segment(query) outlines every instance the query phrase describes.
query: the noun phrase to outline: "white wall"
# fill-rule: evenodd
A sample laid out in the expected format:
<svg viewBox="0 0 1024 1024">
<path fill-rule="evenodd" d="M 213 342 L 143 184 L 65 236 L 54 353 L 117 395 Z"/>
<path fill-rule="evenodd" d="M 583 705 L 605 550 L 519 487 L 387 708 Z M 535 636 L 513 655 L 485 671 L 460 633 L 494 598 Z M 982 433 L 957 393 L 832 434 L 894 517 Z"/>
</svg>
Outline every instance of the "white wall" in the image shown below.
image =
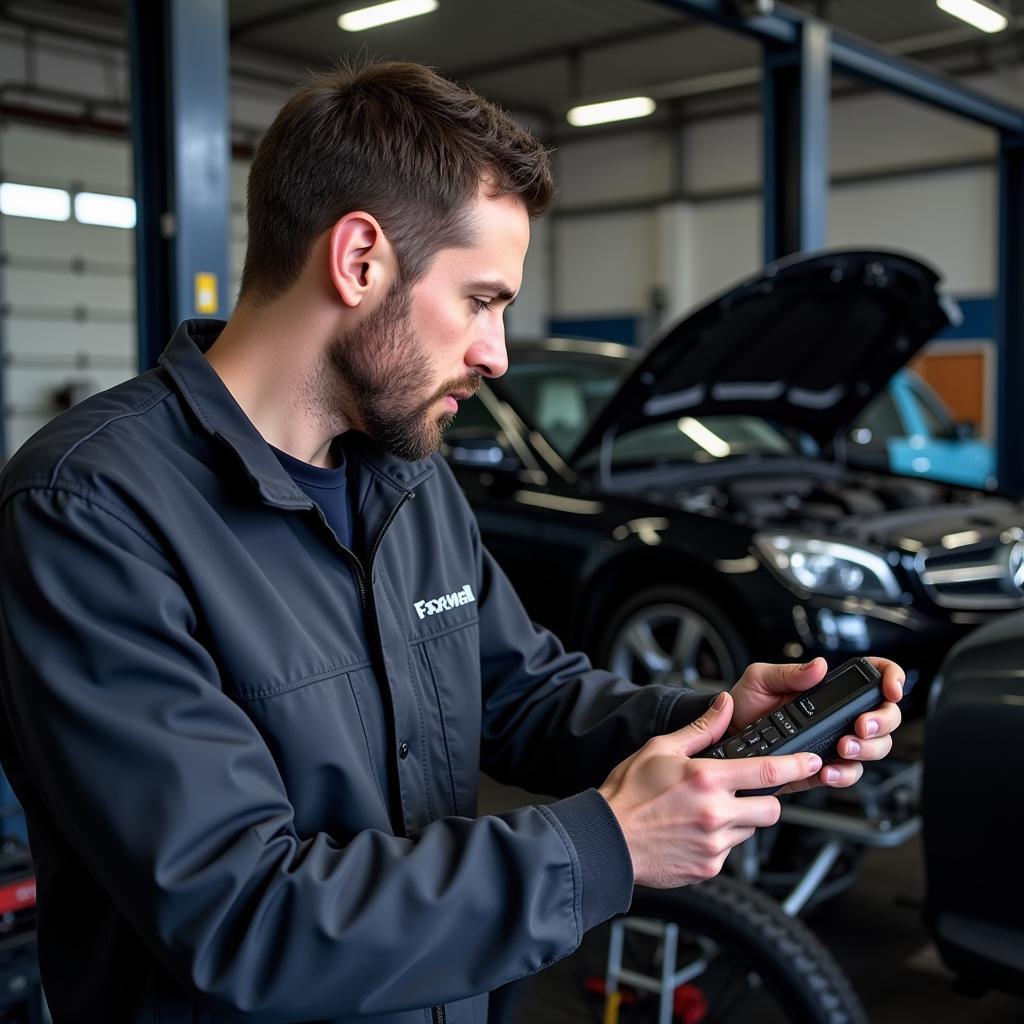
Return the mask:
<svg viewBox="0 0 1024 1024">
<path fill-rule="evenodd" d="M 694 204 L 694 267 L 690 286 L 693 303 L 702 302 L 735 281 L 757 270 L 761 265 L 761 204 L 759 199 L 744 198 L 735 200 Z"/>
<path fill-rule="evenodd" d="M 660 145 L 647 133 L 563 141 L 557 150 L 561 210 L 603 201 L 650 199 L 650 210 L 555 217 L 553 247 L 558 256 L 552 303 L 553 315 L 585 318 L 624 313 L 630 300 L 635 316 L 648 315 L 652 280 L 667 289 L 666 319 L 673 317 L 759 267 L 761 257 L 761 116 L 747 113 L 692 123 L 682 129 L 679 177 L 674 182 L 671 138 Z M 957 167 L 965 161 L 992 161 L 996 152 L 995 133 L 965 120 L 894 95 L 873 93 L 836 98 L 831 107 L 830 168 L 835 180 L 829 199 L 828 244 L 896 247 L 926 257 L 944 273 L 949 288 L 958 295 L 989 295 L 995 290 L 996 220 L 995 176 L 993 167 Z M 1024 80 L 1020 71 L 1011 69 L 966 82 L 1022 103 Z M 844 182 L 843 177 L 868 173 L 892 176 L 864 182 Z M 926 165 L 940 170 L 904 176 L 905 169 Z M 739 189 L 756 194 L 731 198 L 712 198 Z M 662 198 L 683 192 L 690 202 Z M 621 235 L 622 251 L 606 242 Z"/>
<path fill-rule="evenodd" d="M 682 129 L 682 181 L 677 184 L 691 194 L 712 193 L 721 190 L 758 187 L 761 180 L 761 118 L 753 114 L 741 114 L 728 117 L 696 122 Z"/>
<path fill-rule="evenodd" d="M 996 149 L 995 133 L 974 123 L 895 94 L 875 92 L 837 97 L 832 101 L 829 145 L 831 173 L 836 176 L 994 156 Z M 758 114 L 746 113 L 693 123 L 683 129 L 684 188 L 693 194 L 735 187 L 757 187 L 761 179 L 761 120 Z M 1012 91 L 1008 84 L 1016 81 L 1019 74 L 1009 69 L 1001 75 L 987 75 L 964 79 L 964 85 L 995 93 Z M 1024 98 L 1024 81 L 1011 102 L 1021 103 Z"/>
<path fill-rule="evenodd" d="M 4 309 L 0 324 L 4 347 L 4 405 L 8 452 L 14 450 L 55 413 L 54 392 L 71 381 L 88 382 L 97 389 L 111 386 L 135 372 L 134 232 L 115 228 L 5 216 L 0 217 L 0 249 L 5 257 L 0 280 Z M 70 189 L 74 187 L 120 195 L 130 195 L 130 154 L 125 141 L 7 123 L 0 126 L 0 160 L 5 180 Z"/>
<path fill-rule="evenodd" d="M 654 211 L 640 211 L 564 220 L 557 223 L 554 251 L 554 279 L 556 291 L 553 313 L 557 316 L 572 317 L 599 314 L 623 314 L 646 308 L 655 271 Z"/>
<path fill-rule="evenodd" d="M 666 193 L 671 187 L 671 165 L 673 140 L 663 132 L 633 133 L 627 135 L 585 139 L 573 145 L 559 147 L 555 154 L 555 167 L 562 201 L 576 206 L 617 200 L 622 201 Z"/>
<path fill-rule="evenodd" d="M 531 223 L 531 240 L 524 266 L 523 277 L 520 290 L 514 305 L 505 312 L 506 335 L 517 338 L 538 338 L 547 335 L 551 306 L 551 277 L 552 271 L 551 248 L 551 222 L 548 216 Z"/>
<path fill-rule="evenodd" d="M 832 245 L 876 245 L 904 249 L 924 257 L 943 272 L 948 289 L 958 295 L 989 295 L 996 287 L 996 182 L 994 169 L 982 168 L 940 174 L 851 185 L 834 190 L 830 198 L 828 242 Z"/>
</svg>

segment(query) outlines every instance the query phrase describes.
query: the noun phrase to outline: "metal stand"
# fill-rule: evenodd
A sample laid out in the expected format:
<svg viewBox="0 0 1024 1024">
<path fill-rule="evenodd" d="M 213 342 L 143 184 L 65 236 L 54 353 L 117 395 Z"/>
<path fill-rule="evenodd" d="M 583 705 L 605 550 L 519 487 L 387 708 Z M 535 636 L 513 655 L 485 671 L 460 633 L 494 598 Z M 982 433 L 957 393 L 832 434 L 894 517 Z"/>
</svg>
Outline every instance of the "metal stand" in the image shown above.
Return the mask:
<svg viewBox="0 0 1024 1024">
<path fill-rule="evenodd" d="M 615 1024 L 620 997 L 618 989 L 620 981 L 659 995 L 659 1024 L 671 1024 L 674 1010 L 675 989 L 698 976 L 707 968 L 707 961 L 703 957 L 689 964 L 682 970 L 676 972 L 676 964 L 679 930 L 677 925 L 659 920 L 628 916 L 613 920 L 611 927 L 607 968 L 604 1024 Z M 649 976 L 622 967 L 624 935 L 627 929 L 663 939 L 662 958 L 662 971 L 660 976 Z"/>
<path fill-rule="evenodd" d="M 781 822 L 817 831 L 828 838 L 782 901 L 783 910 L 792 917 L 799 914 L 821 887 L 848 842 L 864 847 L 893 848 L 908 840 L 920 830 L 921 820 L 918 811 L 921 775 L 921 764 L 894 762 L 877 766 L 848 795 L 836 790 L 834 800 L 841 804 L 845 798 L 853 813 L 829 808 L 812 808 L 793 803 L 783 803 Z M 743 878 L 756 884 L 760 876 L 749 877 L 749 853 L 742 862 Z"/>
</svg>

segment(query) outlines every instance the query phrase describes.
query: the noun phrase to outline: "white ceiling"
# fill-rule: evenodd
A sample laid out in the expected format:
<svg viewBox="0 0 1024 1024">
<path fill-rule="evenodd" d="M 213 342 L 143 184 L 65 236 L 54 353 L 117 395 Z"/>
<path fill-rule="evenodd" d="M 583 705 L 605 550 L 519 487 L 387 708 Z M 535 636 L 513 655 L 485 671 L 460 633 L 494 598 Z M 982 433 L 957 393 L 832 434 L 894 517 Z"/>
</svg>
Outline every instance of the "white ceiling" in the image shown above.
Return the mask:
<svg viewBox="0 0 1024 1024">
<path fill-rule="evenodd" d="M 337 28 L 337 15 L 373 0 L 229 0 L 232 55 L 251 69 L 263 60 L 288 74 L 326 66 L 339 57 L 368 53 L 426 62 L 511 108 L 549 122 L 555 132 L 565 109 L 573 101 L 648 89 L 661 98 L 689 94 L 679 83 L 694 79 L 701 93 L 716 90 L 715 74 L 759 67 L 761 47 L 746 37 L 679 14 L 671 5 L 652 0 L 443 0 L 435 13 L 353 35 Z M 823 18 L 837 28 L 942 70 L 960 74 L 1000 67 L 1024 68 L 1024 0 L 1008 0 L 1014 19 L 1011 29 L 995 37 L 985 36 L 939 10 L 931 0 L 790 0 L 789 6 Z M 123 24 L 126 0 L 64 0 L 63 6 Z M 750 85 L 733 92 L 738 103 L 754 99 Z M 687 98 L 685 112 L 701 100 Z"/>
</svg>

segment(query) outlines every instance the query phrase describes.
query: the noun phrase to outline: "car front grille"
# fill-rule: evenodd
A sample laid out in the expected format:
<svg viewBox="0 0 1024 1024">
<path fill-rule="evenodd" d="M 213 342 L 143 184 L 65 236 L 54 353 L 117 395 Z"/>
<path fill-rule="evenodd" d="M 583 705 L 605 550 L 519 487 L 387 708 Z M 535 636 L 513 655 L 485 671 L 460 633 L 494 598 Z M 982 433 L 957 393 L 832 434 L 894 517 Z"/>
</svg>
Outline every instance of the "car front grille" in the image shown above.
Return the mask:
<svg viewBox="0 0 1024 1024">
<path fill-rule="evenodd" d="M 976 609 L 1014 608 L 1024 604 L 1024 532 L 1016 529 L 1004 532 L 1001 536 L 952 550 L 931 548 L 920 551 L 916 558 L 917 571 L 927 591 L 936 604 L 947 608 Z"/>
</svg>

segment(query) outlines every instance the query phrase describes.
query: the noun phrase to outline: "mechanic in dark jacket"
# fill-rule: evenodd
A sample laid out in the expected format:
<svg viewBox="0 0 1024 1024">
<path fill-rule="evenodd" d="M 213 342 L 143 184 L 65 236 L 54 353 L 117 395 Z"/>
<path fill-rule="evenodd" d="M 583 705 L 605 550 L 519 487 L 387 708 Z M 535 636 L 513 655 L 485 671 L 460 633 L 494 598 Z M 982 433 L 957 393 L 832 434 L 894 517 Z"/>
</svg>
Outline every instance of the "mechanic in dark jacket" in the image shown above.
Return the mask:
<svg viewBox="0 0 1024 1024">
<path fill-rule="evenodd" d="M 900 715 L 894 703 L 860 719 L 837 767 L 805 754 L 728 763 L 687 757 L 820 680 L 826 666 L 754 666 L 715 704 L 672 688 L 638 687 L 592 667 L 529 621 L 505 577 L 483 547 L 472 515 L 436 447 L 460 400 L 506 367 L 502 313 L 519 289 L 531 217 L 545 210 L 553 191 L 546 152 L 497 108 L 419 66 L 389 63 L 341 70 L 311 81 L 283 109 L 260 146 L 249 178 L 249 245 L 239 304 L 229 322 L 184 322 L 153 370 L 78 405 L 31 438 L 2 474 L 3 765 L 27 814 L 39 885 L 38 951 L 55 1022 L 343 1021 L 369 1014 L 388 1022 L 483 1022 L 490 990 L 572 953 L 586 929 L 629 907 L 633 882 L 674 887 L 715 875 L 729 850 L 780 814 L 776 797 L 736 797 L 736 790 L 764 784 L 853 784 L 864 760 L 885 756 Z M 562 797 L 555 803 L 476 818 L 477 775 L 481 767 L 499 780 Z M 901 695 L 899 666 L 880 661 L 891 701 Z"/>
</svg>

